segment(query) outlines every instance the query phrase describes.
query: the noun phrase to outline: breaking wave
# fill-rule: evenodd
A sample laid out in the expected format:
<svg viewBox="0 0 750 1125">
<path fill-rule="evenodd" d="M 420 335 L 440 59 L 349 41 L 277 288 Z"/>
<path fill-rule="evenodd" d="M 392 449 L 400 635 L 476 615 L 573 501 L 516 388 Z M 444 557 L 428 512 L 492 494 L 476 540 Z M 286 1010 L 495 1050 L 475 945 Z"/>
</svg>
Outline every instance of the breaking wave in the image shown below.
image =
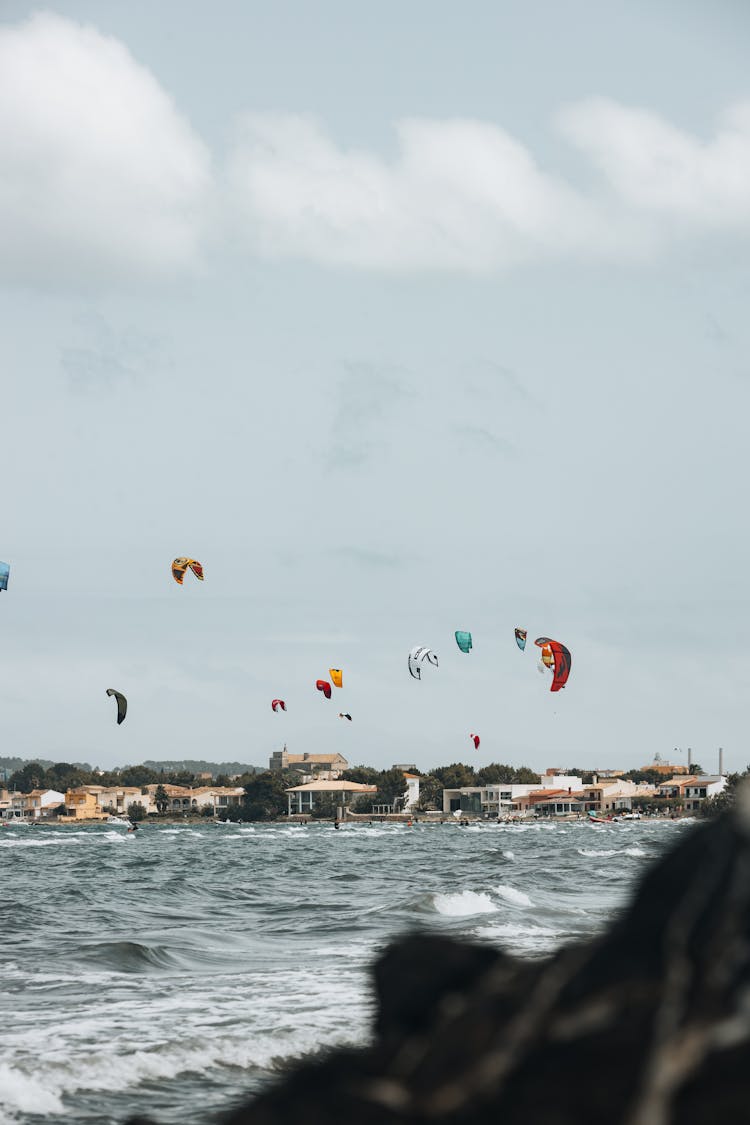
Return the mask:
<svg viewBox="0 0 750 1125">
<path fill-rule="evenodd" d="M 488 894 L 467 890 L 456 893 L 445 893 L 433 895 L 433 903 L 438 913 L 452 917 L 462 917 L 495 912 L 499 908 L 492 901 Z"/>
</svg>

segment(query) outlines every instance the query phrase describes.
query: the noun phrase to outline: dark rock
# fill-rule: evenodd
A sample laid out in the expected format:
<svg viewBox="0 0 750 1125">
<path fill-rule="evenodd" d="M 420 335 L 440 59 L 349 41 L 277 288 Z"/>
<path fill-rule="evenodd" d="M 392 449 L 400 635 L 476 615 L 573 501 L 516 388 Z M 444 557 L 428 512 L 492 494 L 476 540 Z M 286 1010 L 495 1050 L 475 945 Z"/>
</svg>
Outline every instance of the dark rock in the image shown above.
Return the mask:
<svg viewBox="0 0 750 1125">
<path fill-rule="evenodd" d="M 647 874 L 627 912 L 600 939 L 564 949 L 545 962 L 521 962 L 490 949 L 428 936 L 412 936 L 391 948 L 374 968 L 379 1004 L 375 1043 L 369 1049 L 333 1052 L 324 1060 L 301 1065 L 282 1081 L 226 1118 L 228 1125 L 332 1125 L 483 1124 L 520 1125 L 700 1125 L 716 1121 L 746 1121 L 750 1096 L 750 811 L 746 797 L 732 814 L 686 833 L 678 847 Z"/>
</svg>

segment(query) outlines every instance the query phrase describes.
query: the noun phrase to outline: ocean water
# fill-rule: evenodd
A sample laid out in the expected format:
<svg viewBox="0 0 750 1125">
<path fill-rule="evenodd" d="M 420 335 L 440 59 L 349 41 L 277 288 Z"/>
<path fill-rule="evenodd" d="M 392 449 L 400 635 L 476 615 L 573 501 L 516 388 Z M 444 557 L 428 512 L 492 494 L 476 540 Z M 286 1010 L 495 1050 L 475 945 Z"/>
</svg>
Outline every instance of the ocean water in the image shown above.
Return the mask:
<svg viewBox="0 0 750 1125">
<path fill-rule="evenodd" d="M 122 1122 L 138 1111 L 166 1124 L 204 1120 L 265 1082 L 294 1058 L 336 1044 L 366 1043 L 373 1010 L 367 965 L 393 937 L 418 927 L 492 943 L 523 957 L 536 957 L 603 928 L 628 900 L 637 877 L 691 826 L 684 821 L 593 826 L 578 823 L 513 825 L 353 825 L 334 830 L 332 825 L 147 825 L 135 834 L 104 826 L 0 828 L 2 1019 L 0 1023 L 0 1123 Z"/>
</svg>

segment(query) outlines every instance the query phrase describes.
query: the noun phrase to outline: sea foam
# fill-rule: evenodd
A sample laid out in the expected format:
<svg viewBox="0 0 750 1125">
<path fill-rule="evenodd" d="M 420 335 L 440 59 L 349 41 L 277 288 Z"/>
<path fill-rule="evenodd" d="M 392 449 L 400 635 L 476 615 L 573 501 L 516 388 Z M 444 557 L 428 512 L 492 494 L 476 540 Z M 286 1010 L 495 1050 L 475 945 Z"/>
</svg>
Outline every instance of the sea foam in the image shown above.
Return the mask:
<svg viewBox="0 0 750 1125">
<path fill-rule="evenodd" d="M 495 912 L 498 908 L 492 901 L 488 894 L 467 890 L 457 893 L 446 893 L 434 895 L 433 902 L 436 909 L 440 914 L 456 917 L 460 917 Z"/>
</svg>

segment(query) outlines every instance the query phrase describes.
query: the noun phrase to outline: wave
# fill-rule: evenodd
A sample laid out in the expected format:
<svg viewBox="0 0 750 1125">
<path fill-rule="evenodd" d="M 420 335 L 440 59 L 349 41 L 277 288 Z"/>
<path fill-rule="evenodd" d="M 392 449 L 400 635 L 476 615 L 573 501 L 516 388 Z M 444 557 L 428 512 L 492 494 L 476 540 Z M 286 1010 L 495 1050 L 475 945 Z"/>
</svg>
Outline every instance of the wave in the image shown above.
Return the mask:
<svg viewBox="0 0 750 1125">
<path fill-rule="evenodd" d="M 86 965 L 93 965 L 124 973 L 141 973 L 148 970 L 181 970 L 186 967 L 183 959 L 176 953 L 161 945 L 152 945 L 131 941 L 102 941 L 83 947 L 81 951 L 82 959 Z"/>
<path fill-rule="evenodd" d="M 527 894 L 510 886 L 501 885 L 495 888 L 495 893 L 505 901 L 514 905 L 529 906 L 533 905 L 531 900 Z"/>
<path fill-rule="evenodd" d="M 617 855 L 627 855 L 633 857 L 644 857 L 648 854 L 641 848 L 635 846 L 630 848 L 618 849 L 589 849 L 581 848 L 577 849 L 578 853 L 585 857 L 606 858 L 610 858 Z"/>
<path fill-rule="evenodd" d="M 40 1084 L 36 1075 L 26 1075 L 12 1067 L 0 1063 L 0 1125 L 10 1125 L 18 1119 L 17 1114 L 40 1114 L 63 1113 L 62 1101 L 56 1092 L 46 1089 Z"/>
<path fill-rule="evenodd" d="M 433 903 L 436 910 L 441 914 L 453 917 L 459 917 L 496 912 L 498 908 L 491 900 L 488 894 L 468 890 L 456 893 L 441 893 L 433 895 Z"/>
<path fill-rule="evenodd" d="M 220 1068 L 244 1071 L 274 1071 L 286 1068 L 291 1060 L 304 1056 L 309 1059 L 322 1049 L 339 1044 L 364 1042 L 365 1026 L 354 1028 L 348 1019 L 322 1034 L 317 1024 L 264 1035 L 248 1035 L 246 1028 L 240 1027 L 233 1033 L 208 1038 L 194 1033 L 187 1041 L 149 1044 L 146 1050 L 134 1043 L 116 1053 L 93 1051 L 73 1069 L 53 1060 L 35 1060 L 32 1073 L 25 1074 L 20 1070 L 0 1066 L 0 1115 L 7 1108 L 14 1116 L 0 1117 L 0 1125 L 12 1125 L 18 1113 L 43 1114 L 64 1113 L 61 1096 L 87 1091 L 130 1091 L 142 1084 L 173 1080 L 183 1074 L 202 1074 Z"/>
<path fill-rule="evenodd" d="M 563 932 L 537 925 L 516 923 L 501 924 L 479 926 L 472 932 L 476 937 L 496 943 L 511 953 L 524 956 L 546 954 L 559 947 Z"/>
</svg>

